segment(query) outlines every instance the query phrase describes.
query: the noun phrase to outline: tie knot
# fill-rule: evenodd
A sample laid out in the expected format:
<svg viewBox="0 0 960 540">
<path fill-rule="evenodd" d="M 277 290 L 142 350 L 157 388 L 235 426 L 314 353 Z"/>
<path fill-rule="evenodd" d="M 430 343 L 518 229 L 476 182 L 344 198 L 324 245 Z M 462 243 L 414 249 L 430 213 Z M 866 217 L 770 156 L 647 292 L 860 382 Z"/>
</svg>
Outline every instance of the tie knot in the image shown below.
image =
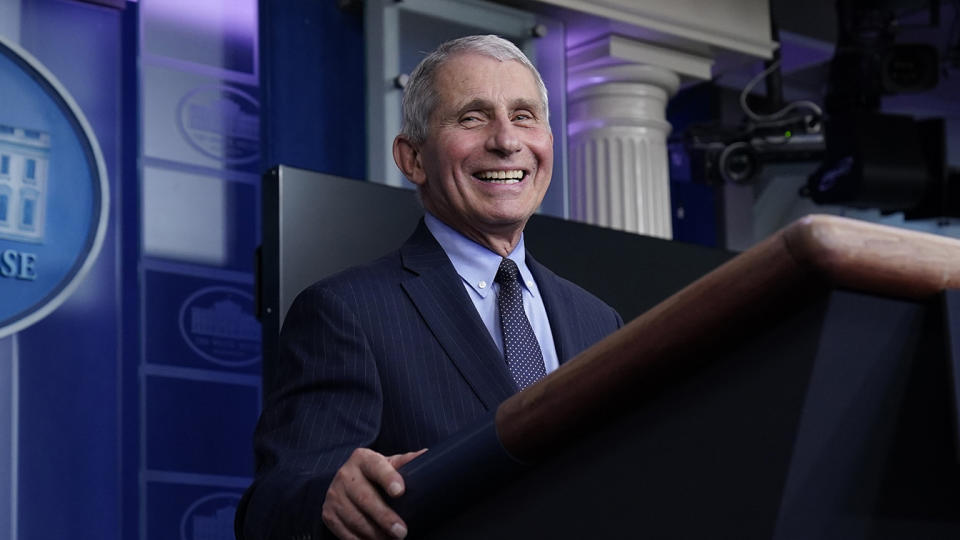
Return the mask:
<svg viewBox="0 0 960 540">
<path fill-rule="evenodd" d="M 496 282 L 501 284 L 506 283 L 510 283 L 518 281 L 518 268 L 515 262 L 508 258 L 503 258 L 500 264 L 495 280 Z"/>
</svg>

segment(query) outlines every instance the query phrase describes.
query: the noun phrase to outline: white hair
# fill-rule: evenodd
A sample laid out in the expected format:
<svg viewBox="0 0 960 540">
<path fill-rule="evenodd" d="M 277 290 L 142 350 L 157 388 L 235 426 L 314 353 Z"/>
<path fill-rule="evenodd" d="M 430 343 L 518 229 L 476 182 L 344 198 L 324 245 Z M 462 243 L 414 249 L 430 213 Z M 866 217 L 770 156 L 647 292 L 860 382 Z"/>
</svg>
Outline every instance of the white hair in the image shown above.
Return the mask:
<svg viewBox="0 0 960 540">
<path fill-rule="evenodd" d="M 405 89 L 402 101 L 403 124 L 400 133 L 418 145 L 427 139 L 430 116 L 438 103 L 439 97 L 434 87 L 434 79 L 437 69 L 452 57 L 459 54 L 477 54 L 503 61 L 517 61 L 527 68 L 534 77 L 542 102 L 544 119 L 549 123 L 547 90 L 541 76 L 535 67 L 523 52 L 511 42 L 495 35 L 478 35 L 459 38 L 445 42 L 424 58 L 412 72 Z"/>
</svg>

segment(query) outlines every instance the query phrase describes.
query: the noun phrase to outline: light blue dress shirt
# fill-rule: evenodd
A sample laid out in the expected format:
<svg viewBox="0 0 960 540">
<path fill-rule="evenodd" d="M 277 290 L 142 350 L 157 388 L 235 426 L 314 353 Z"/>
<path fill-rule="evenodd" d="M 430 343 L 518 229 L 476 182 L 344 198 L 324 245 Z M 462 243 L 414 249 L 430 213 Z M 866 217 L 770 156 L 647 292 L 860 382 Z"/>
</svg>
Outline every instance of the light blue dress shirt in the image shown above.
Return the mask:
<svg viewBox="0 0 960 540">
<path fill-rule="evenodd" d="M 483 322 L 501 353 L 504 353 L 502 333 L 500 326 L 497 299 L 499 285 L 494 282 L 502 257 L 498 254 L 464 236 L 428 212 L 425 216 L 425 224 L 445 252 L 460 277 Z M 526 263 L 523 236 L 509 256 L 518 266 L 522 282 L 523 300 L 525 312 L 539 343 L 543 355 L 546 372 L 550 373 L 558 367 L 558 360 L 552 333 L 543 302 L 535 281 Z"/>
</svg>

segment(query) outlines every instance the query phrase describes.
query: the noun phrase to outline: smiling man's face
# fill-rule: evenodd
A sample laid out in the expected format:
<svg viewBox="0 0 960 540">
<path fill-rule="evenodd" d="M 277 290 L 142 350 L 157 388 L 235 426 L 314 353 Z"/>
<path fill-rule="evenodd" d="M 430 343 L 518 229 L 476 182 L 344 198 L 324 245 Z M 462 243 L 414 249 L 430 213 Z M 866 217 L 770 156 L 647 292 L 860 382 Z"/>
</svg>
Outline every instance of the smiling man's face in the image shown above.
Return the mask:
<svg viewBox="0 0 960 540">
<path fill-rule="evenodd" d="M 436 71 L 434 83 L 439 99 L 431 116 L 427 139 L 415 148 L 407 166 L 401 165 L 410 180 L 419 186 L 424 206 L 441 220 L 470 238 L 500 253 L 516 244 L 528 219 L 540 205 L 551 179 L 553 159 L 553 139 L 534 77 L 526 67 L 515 61 L 503 61 L 477 54 L 467 53 L 453 56 Z"/>
</svg>

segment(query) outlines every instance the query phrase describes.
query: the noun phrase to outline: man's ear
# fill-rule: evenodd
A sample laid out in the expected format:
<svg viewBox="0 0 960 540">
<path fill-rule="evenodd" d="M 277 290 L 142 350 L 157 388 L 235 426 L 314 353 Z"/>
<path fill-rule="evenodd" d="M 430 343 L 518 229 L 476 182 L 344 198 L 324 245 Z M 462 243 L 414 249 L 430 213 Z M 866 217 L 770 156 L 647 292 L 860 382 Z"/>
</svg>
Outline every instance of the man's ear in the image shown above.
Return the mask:
<svg viewBox="0 0 960 540">
<path fill-rule="evenodd" d="M 419 147 L 412 142 L 404 135 L 399 135 L 395 137 L 393 144 L 393 157 L 398 167 L 409 180 L 416 185 L 421 186 L 426 183 L 426 177 L 421 160 L 421 153 Z"/>
</svg>

